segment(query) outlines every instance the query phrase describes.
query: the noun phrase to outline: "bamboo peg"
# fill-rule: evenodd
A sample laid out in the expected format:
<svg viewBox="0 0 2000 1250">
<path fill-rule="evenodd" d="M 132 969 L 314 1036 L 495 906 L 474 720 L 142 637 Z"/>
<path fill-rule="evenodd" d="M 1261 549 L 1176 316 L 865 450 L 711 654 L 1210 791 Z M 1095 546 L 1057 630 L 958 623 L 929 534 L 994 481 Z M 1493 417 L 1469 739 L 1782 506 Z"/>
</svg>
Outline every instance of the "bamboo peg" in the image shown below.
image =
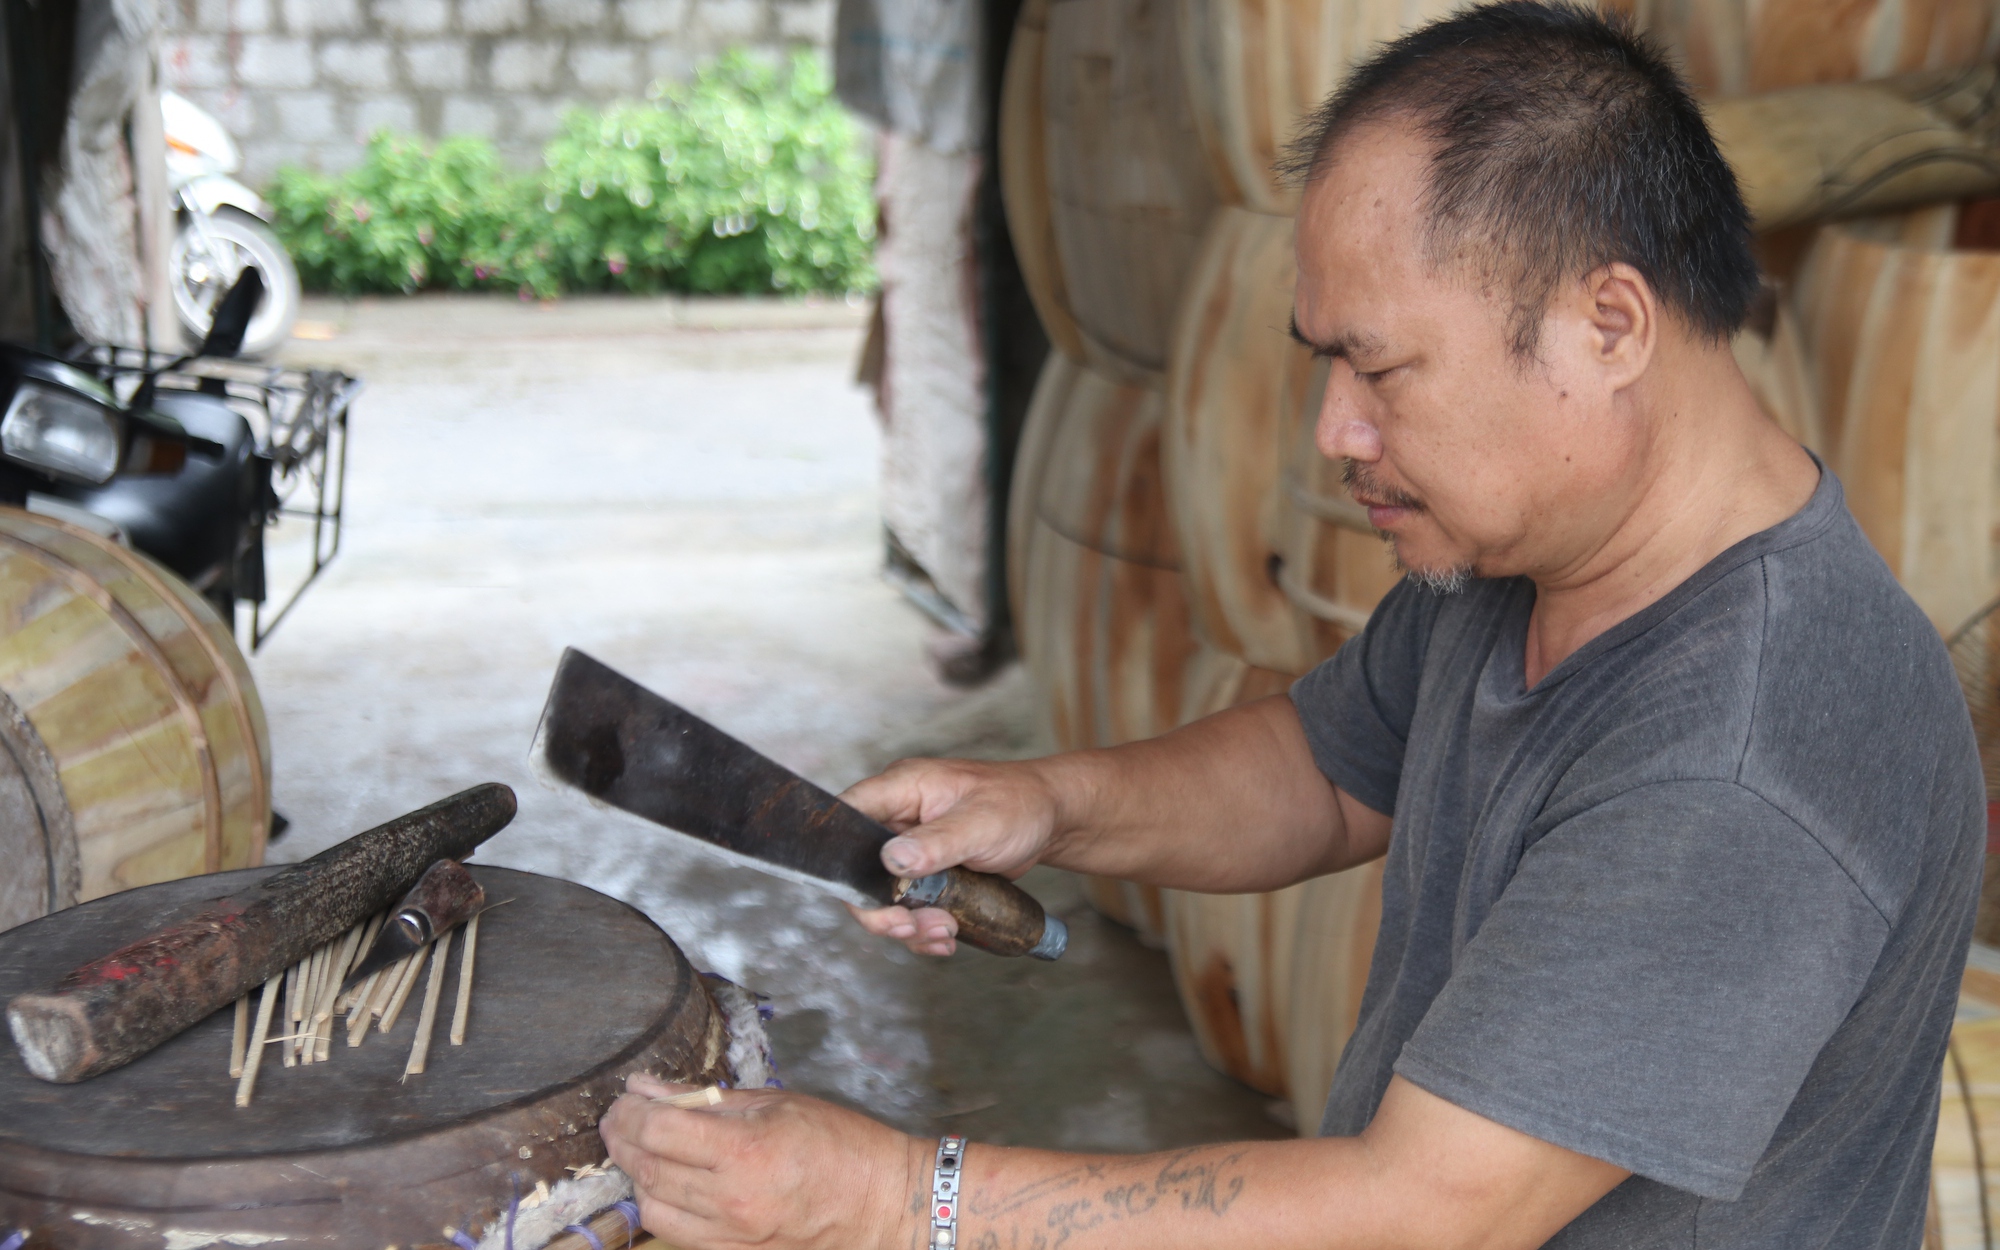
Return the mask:
<svg viewBox="0 0 2000 1250">
<path fill-rule="evenodd" d="M 249 995 L 235 1001 L 229 1075 L 234 1078 L 240 1078 L 243 1070 L 249 1023 Z"/>
<path fill-rule="evenodd" d="M 449 1036 L 450 1044 L 457 1047 L 464 1044 L 468 1019 L 480 921 L 480 916 L 476 913 L 466 925 L 460 960 L 455 1007 Z"/>
<path fill-rule="evenodd" d="M 688 1109 L 719 1105 L 722 1100 L 720 1086 L 710 1086 L 705 1089 L 651 1100 L 677 1108 Z"/>
<path fill-rule="evenodd" d="M 273 1009 L 278 997 L 280 977 L 274 976 L 263 985 L 258 1005 L 256 1019 L 246 1054 L 244 1065 L 235 1096 L 235 1106 L 248 1107 L 260 1067 Z"/>
<path fill-rule="evenodd" d="M 329 974 L 326 978 L 318 1011 L 315 1016 L 312 1044 L 315 1062 L 324 1062 L 329 1058 L 333 1021 L 341 988 L 367 925 L 358 923 L 347 935 L 331 962 Z"/>
<path fill-rule="evenodd" d="M 430 970 L 410 1055 L 406 1065 L 404 1076 L 422 1074 L 426 1068 L 428 1050 L 434 1029 L 442 989 L 445 979 L 445 969 L 452 941 L 452 934 L 448 929 L 433 942 L 434 952 L 430 960 Z"/>
<path fill-rule="evenodd" d="M 322 946 L 312 954 L 302 977 L 301 1012 L 298 1023 L 293 1032 L 292 1046 L 299 1056 L 299 1061 L 303 1066 L 314 1062 L 314 1052 L 310 1039 L 315 1027 L 314 1020 L 328 960 L 328 947 Z"/>
<path fill-rule="evenodd" d="M 359 1046 L 374 1018 L 371 1005 L 384 978 L 384 970 L 379 970 L 371 975 L 356 989 L 347 1024 L 347 1044 L 351 1047 Z"/>
<path fill-rule="evenodd" d="M 284 1012 L 286 1024 L 285 1032 L 289 1035 L 295 1033 L 300 1014 L 299 1006 L 300 990 L 299 984 L 304 964 L 310 961 L 306 960 L 293 965 L 286 971 Z M 291 1067 L 296 1065 L 296 1052 L 289 1038 L 280 1044 L 283 1067 Z"/>
<path fill-rule="evenodd" d="M 413 956 L 407 956 L 378 972 L 379 979 L 370 999 L 366 1014 L 371 1022 L 383 1015 Z"/>
<path fill-rule="evenodd" d="M 420 948 L 410 956 L 408 965 L 384 1011 L 379 1026 L 379 1032 L 386 1033 L 392 1030 L 424 964 L 431 948 L 427 946 Z"/>
<path fill-rule="evenodd" d="M 383 919 L 383 915 L 376 915 L 364 923 L 362 936 L 355 953 L 355 959 L 349 963 L 350 971 L 359 959 L 371 950 Z M 366 1002 L 366 981 L 342 993 L 336 1003 L 335 1012 L 350 1011 L 357 1001 Z"/>
</svg>

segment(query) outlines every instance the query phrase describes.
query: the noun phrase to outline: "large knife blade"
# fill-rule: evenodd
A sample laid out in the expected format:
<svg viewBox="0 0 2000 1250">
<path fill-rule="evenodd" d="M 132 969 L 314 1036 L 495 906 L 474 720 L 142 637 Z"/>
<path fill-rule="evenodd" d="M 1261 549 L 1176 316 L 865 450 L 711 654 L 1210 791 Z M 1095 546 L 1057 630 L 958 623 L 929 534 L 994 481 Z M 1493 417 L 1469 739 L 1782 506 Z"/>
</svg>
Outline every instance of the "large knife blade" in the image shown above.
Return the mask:
<svg viewBox="0 0 2000 1250">
<path fill-rule="evenodd" d="M 818 887 L 861 906 L 941 906 L 958 920 L 960 939 L 997 954 L 1056 959 L 1067 945 L 1067 927 L 1017 886 L 998 876 L 957 868 L 913 881 L 898 879 L 881 864 L 881 847 L 893 835 L 877 822 L 679 706 L 574 648 L 564 651 L 531 750 L 531 763 L 542 778 L 689 838 L 705 849 L 761 871 Z"/>
</svg>

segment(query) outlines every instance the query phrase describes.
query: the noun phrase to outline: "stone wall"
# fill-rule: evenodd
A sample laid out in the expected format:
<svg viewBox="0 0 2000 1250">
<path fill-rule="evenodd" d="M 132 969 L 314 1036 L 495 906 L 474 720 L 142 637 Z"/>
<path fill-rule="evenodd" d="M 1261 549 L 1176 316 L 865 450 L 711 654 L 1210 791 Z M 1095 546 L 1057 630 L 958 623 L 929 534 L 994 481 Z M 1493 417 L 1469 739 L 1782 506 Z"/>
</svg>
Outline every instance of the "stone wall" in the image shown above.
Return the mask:
<svg viewBox="0 0 2000 1250">
<path fill-rule="evenodd" d="M 246 181 L 260 186 L 280 164 L 297 163 L 334 171 L 356 163 L 370 134 L 382 128 L 431 136 L 474 134 L 491 138 L 516 165 L 532 165 L 567 107 L 641 96 L 658 79 L 683 80 L 701 62 L 739 45 L 778 55 L 791 48 L 826 49 L 832 36 L 833 0 L 167 0 L 164 81 L 220 118 L 244 147 Z"/>
</svg>

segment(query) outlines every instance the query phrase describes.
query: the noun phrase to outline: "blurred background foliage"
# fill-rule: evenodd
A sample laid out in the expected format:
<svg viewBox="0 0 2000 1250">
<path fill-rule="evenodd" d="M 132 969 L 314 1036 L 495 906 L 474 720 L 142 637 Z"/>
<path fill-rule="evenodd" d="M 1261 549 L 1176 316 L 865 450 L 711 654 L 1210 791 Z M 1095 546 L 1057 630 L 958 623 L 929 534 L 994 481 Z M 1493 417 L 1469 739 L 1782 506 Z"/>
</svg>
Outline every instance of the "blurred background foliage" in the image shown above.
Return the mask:
<svg viewBox="0 0 2000 1250">
<path fill-rule="evenodd" d="M 690 85 L 658 87 L 649 101 L 572 112 L 546 149 L 540 174 L 517 174 L 505 168 L 489 142 L 451 137 L 431 148 L 415 138 L 382 133 L 373 137 L 362 165 L 337 177 L 284 168 L 269 190 L 278 228 L 308 288 L 343 293 L 514 288 L 525 297 L 608 290 L 729 294 L 843 292 L 873 287 L 873 167 L 862 133 L 832 96 L 828 73 L 816 57 L 801 53 L 783 68 L 736 51 L 703 68 Z"/>
</svg>

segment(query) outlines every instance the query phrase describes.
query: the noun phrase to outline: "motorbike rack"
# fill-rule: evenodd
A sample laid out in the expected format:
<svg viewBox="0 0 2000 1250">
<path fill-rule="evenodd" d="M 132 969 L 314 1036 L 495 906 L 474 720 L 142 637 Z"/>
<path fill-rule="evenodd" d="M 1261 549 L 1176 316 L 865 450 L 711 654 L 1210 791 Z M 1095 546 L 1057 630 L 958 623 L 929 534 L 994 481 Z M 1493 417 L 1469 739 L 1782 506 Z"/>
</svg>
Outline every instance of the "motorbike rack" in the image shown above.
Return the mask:
<svg viewBox="0 0 2000 1250">
<path fill-rule="evenodd" d="M 257 453 L 271 461 L 270 489 L 261 514 L 253 519 L 260 537 L 253 552 L 238 554 L 238 567 L 231 570 L 238 587 L 254 587 L 248 598 L 246 650 L 254 655 L 338 553 L 342 536 L 349 408 L 364 384 L 358 379 L 336 370 L 280 368 L 238 359 L 189 358 L 147 349 L 92 345 L 72 359 L 75 365 L 92 370 L 127 404 L 148 382 L 160 392 L 197 391 L 222 398 L 249 423 L 257 441 Z M 270 596 L 264 584 L 262 531 L 286 518 L 310 524 L 310 565 L 285 596 Z M 248 558 L 258 562 L 255 570 L 239 567 Z M 267 618 L 267 604 L 279 602 Z"/>
</svg>

